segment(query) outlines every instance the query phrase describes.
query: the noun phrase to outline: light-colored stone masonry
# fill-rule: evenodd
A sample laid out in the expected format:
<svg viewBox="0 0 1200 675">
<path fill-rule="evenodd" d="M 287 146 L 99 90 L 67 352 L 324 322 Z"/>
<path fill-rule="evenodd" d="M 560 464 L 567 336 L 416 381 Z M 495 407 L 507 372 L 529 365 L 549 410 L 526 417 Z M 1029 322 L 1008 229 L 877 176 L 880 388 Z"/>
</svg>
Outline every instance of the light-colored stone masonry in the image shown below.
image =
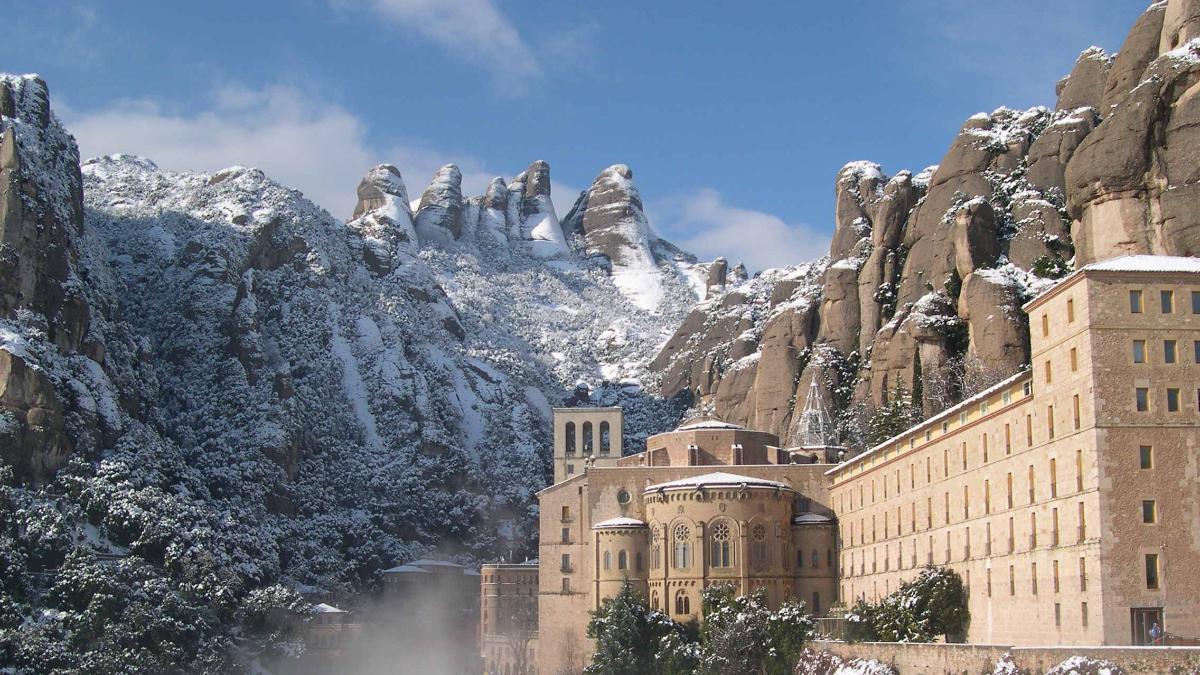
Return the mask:
<svg viewBox="0 0 1200 675">
<path fill-rule="evenodd" d="M 1200 590 L 1189 582 L 1200 574 L 1200 510 L 1197 445 L 1200 317 L 1192 311 L 1192 292 L 1200 292 L 1200 274 L 1084 269 L 1026 306 L 1031 324 L 1031 369 L 830 471 L 833 503 L 841 529 L 843 597 L 875 599 L 893 590 L 925 564 L 947 565 L 960 573 L 969 584 L 970 642 L 989 643 L 1087 645 L 1120 645 L 1141 642 L 1153 621 L 1175 635 L 1200 636 Z M 1133 340 L 1145 340 L 1145 363 L 1133 363 Z M 1129 291 L 1142 292 L 1142 312 L 1131 313 Z M 1137 388 L 1146 388 L 1148 411 L 1135 410 Z M 1168 389 L 1178 389 L 1178 410 L 1167 411 Z M 1151 467 L 1141 468 L 1141 446 L 1151 447 Z M 1166 340 L 1174 340 L 1175 363 L 1165 363 Z M 1161 292 L 1171 291 L 1171 312 L 1162 311 Z M 1152 512 L 1153 523 L 1143 523 L 1143 501 Z M 1157 583 L 1146 570 L 1156 563 Z"/>
<path fill-rule="evenodd" d="M 1200 537 L 1200 259 L 1134 257 L 1083 268 L 1025 307 L 1031 321 L 1031 365 L 1002 383 L 841 465 L 785 463 L 809 458 L 778 449 L 775 436 L 713 421 L 648 438 L 647 452 L 625 457 L 596 438 L 602 421 L 620 439 L 617 409 L 556 409 L 555 484 L 540 493 L 538 596 L 540 673 L 579 672 L 592 650 L 585 633 L 589 615 L 627 579 L 656 607 L 682 621 L 700 619 L 700 593 L 707 584 L 733 582 L 745 593 L 762 587 L 773 605 L 793 596 L 825 610 L 833 600 L 879 599 L 930 563 L 958 570 L 968 585 L 971 622 L 967 640 L 982 645 L 1127 645 L 1145 642 L 1152 622 L 1174 637 L 1200 638 Z M 1065 653 L 1024 649 L 1037 664 Z M 594 435 L 590 455 L 580 439 L 585 421 Z M 575 452 L 567 452 L 568 422 L 575 422 Z M 1140 312 L 1131 311 L 1130 291 L 1141 291 Z M 687 478 L 690 484 L 660 489 L 650 487 Z M 713 479 L 713 472 L 735 474 L 735 479 Z"/>
</svg>

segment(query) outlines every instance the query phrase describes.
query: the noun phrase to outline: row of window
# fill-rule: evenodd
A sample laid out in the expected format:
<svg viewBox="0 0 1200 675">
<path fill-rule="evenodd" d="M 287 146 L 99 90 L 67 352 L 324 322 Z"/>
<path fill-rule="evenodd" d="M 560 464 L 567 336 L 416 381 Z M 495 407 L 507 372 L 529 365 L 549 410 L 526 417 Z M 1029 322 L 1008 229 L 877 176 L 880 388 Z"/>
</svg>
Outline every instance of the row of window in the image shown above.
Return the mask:
<svg viewBox="0 0 1200 675">
<path fill-rule="evenodd" d="M 838 511 L 842 514 L 867 507 L 866 485 L 864 480 L 858 484 L 858 502 L 856 508 L 853 489 L 843 492 L 839 497 Z M 1072 416 L 1073 428 L 1077 430 L 1081 427 L 1081 402 L 1078 394 L 1072 397 Z M 955 459 L 961 459 L 961 473 L 967 472 L 970 467 L 969 457 L 971 449 L 964 440 Z M 1004 455 L 1012 455 L 1013 439 L 1011 424 L 1005 423 L 1003 433 Z M 981 465 L 990 462 L 989 436 L 985 431 L 980 437 Z M 1025 441 L 1027 449 L 1033 446 L 1033 415 L 1025 415 Z M 923 485 L 933 484 L 934 469 L 931 457 L 925 456 Z M 1049 441 L 1055 437 L 1054 405 L 1047 406 L 1047 434 Z M 951 473 L 951 449 L 947 446 L 943 451 L 942 478 L 948 478 Z M 911 491 L 917 488 L 918 463 L 909 463 L 908 477 Z M 895 495 L 902 493 L 902 468 L 896 468 L 894 475 Z M 888 499 L 892 483 L 886 473 L 881 480 L 883 499 Z M 877 482 L 873 479 L 870 484 L 870 503 L 875 504 L 877 499 L 876 490 Z M 1077 474 L 1080 484 L 1082 479 L 1081 456 L 1077 454 Z M 847 509 L 847 494 L 850 508 Z"/>
<path fill-rule="evenodd" d="M 1175 294 L 1173 290 L 1159 290 L 1158 295 L 1160 313 L 1165 314 L 1175 314 Z M 1139 289 L 1129 290 L 1129 305 L 1131 313 L 1137 314 L 1145 312 L 1144 291 Z M 1200 291 L 1190 291 L 1192 314 L 1200 314 Z"/>
<path fill-rule="evenodd" d="M 1173 413 L 1180 412 L 1182 408 L 1182 390 L 1177 387 L 1165 387 L 1165 412 Z M 1136 412 L 1151 412 L 1151 390 L 1147 387 L 1134 387 L 1134 403 Z M 1200 410 L 1200 389 L 1197 389 L 1197 410 Z"/>
<path fill-rule="evenodd" d="M 1052 508 L 1048 542 L 1039 541 L 1038 513 L 1029 513 L 1028 550 L 1036 550 L 1041 543 L 1048 543 L 1050 548 L 1061 546 L 1059 508 Z M 859 576 L 866 575 L 867 551 L 849 551 L 843 564 L 848 576 L 854 576 L 856 569 Z M 1081 501 L 1077 503 L 1076 543 L 1083 543 L 1087 537 L 1087 528 L 1085 503 Z M 1015 553 L 1017 548 L 1016 518 L 1008 517 L 1007 554 Z M 966 561 L 972 558 L 972 540 L 971 527 L 964 527 L 961 560 Z M 985 522 L 983 556 L 991 556 L 993 552 L 992 522 Z M 896 540 L 896 570 L 906 569 L 904 540 Z M 943 563 L 948 564 L 954 561 L 950 530 L 946 530 L 944 536 L 944 556 Z M 918 538 L 914 537 L 910 542 L 909 550 L 910 556 L 909 569 L 918 567 Z M 930 534 L 928 538 L 924 564 L 929 565 L 934 564 L 934 535 Z M 891 541 L 883 546 L 883 572 L 891 571 Z M 1146 521 L 1147 508 L 1152 519 L 1157 517 L 1156 505 L 1152 499 L 1143 503 L 1143 522 L 1151 522 L 1155 520 Z M 879 573 L 879 546 L 871 548 L 871 574 Z"/>
<path fill-rule="evenodd" d="M 582 437 L 581 441 L 583 454 L 592 454 L 595 442 L 593 425 L 591 421 L 582 423 Z M 609 421 L 601 421 L 599 425 L 599 444 L 600 454 L 608 454 L 611 449 L 611 434 Z M 575 422 L 566 422 L 564 436 L 565 444 L 565 452 L 572 455 L 577 451 L 576 428 Z"/>
<path fill-rule="evenodd" d="M 1167 364 L 1174 364 L 1179 362 L 1179 356 L 1178 341 L 1174 339 L 1163 339 L 1162 344 L 1162 363 Z M 1138 339 L 1132 341 L 1131 349 L 1132 353 L 1132 363 L 1137 364 L 1147 364 L 1147 340 Z M 1200 340 L 1194 340 L 1193 345 L 1193 362 L 1200 364 Z"/>
<path fill-rule="evenodd" d="M 1049 499 L 1056 499 L 1059 495 L 1058 458 L 1051 458 L 1048 463 L 1048 473 Z M 1027 505 L 1034 505 L 1038 500 L 1036 472 L 1035 464 L 1029 464 L 1026 475 L 1027 495 Z M 1084 491 L 1083 453 L 1081 449 L 1075 452 L 1075 493 Z M 982 481 L 982 505 L 984 514 L 992 514 L 993 507 L 992 492 L 990 478 Z M 1007 472 L 1005 479 L 1006 509 L 1015 508 L 1013 472 Z M 963 484 L 961 506 L 964 520 L 971 518 L 971 490 L 969 484 Z M 844 518 L 841 535 L 852 547 L 855 543 L 855 522 Z M 925 530 L 932 529 L 934 525 L 933 497 L 926 497 Z M 951 523 L 951 492 L 947 491 L 943 493 L 944 524 Z M 917 502 L 913 500 L 910 504 L 910 532 L 917 532 Z M 895 513 L 896 535 L 903 535 L 902 506 L 897 505 Z M 883 511 L 884 538 L 890 537 L 890 511 Z M 865 519 L 860 517 L 857 540 L 859 544 L 865 544 Z M 876 515 L 872 513 L 871 542 L 876 541 Z M 896 471 L 897 485 L 900 480 L 900 470 Z M 874 483 L 872 483 L 872 504 L 874 501 Z M 887 497 L 885 480 L 885 499 Z M 966 465 L 964 456 L 964 472 Z"/>
</svg>

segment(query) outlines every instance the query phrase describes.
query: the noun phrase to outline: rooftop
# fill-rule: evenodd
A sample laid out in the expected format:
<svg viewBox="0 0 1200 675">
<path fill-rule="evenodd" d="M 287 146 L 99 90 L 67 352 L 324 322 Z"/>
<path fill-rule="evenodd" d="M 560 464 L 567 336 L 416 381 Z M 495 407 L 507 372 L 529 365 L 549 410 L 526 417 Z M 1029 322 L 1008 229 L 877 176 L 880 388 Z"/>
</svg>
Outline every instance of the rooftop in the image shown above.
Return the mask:
<svg viewBox="0 0 1200 675">
<path fill-rule="evenodd" d="M 1125 255 L 1089 264 L 1082 269 L 1086 271 L 1152 272 L 1200 273 L 1200 258 L 1194 257 L 1149 255 Z"/>
<path fill-rule="evenodd" d="M 786 484 L 781 482 L 751 477 L 724 472 L 715 472 L 648 486 L 644 492 L 652 492 L 660 490 L 667 490 L 697 488 L 738 488 L 744 486 L 754 488 L 761 488 L 792 489 Z"/>
<path fill-rule="evenodd" d="M 592 529 L 632 528 L 637 528 L 646 527 L 646 523 L 640 520 L 624 517 L 616 517 L 596 523 Z"/>
<path fill-rule="evenodd" d="M 381 571 L 385 574 L 398 573 L 413 573 L 430 574 L 427 570 L 411 565 L 401 565 Z"/>
<path fill-rule="evenodd" d="M 796 515 L 792 520 L 793 524 L 827 523 L 832 522 L 832 519 L 827 516 L 809 512 Z"/>
<path fill-rule="evenodd" d="M 346 613 L 345 611 L 328 604 L 321 603 L 314 605 L 310 608 L 313 613 Z"/>
<path fill-rule="evenodd" d="M 745 428 L 739 425 L 730 423 L 715 419 L 703 419 L 685 423 L 674 430 L 677 431 L 684 431 L 702 429 L 722 429 L 741 430 Z"/>
</svg>

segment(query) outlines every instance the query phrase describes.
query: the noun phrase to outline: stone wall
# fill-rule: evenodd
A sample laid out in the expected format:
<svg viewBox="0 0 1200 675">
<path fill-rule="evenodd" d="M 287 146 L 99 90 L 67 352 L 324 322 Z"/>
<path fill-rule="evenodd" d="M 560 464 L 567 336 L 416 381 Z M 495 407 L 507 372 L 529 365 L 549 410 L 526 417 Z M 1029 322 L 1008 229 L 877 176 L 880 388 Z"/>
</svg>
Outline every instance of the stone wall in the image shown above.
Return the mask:
<svg viewBox="0 0 1200 675">
<path fill-rule="evenodd" d="M 881 643 L 848 643 L 832 641 L 816 641 L 812 647 L 834 653 L 844 658 L 874 659 L 890 665 L 901 675 L 945 675 L 990 674 L 997 660 L 1006 653 L 1011 654 L 1016 665 L 1023 671 L 1031 673 L 1044 673 L 1068 658 L 1076 655 L 1110 661 L 1120 666 L 1130 675 L 1166 673 L 1200 673 L 1200 647 L 1017 647 L 998 645 Z"/>
</svg>

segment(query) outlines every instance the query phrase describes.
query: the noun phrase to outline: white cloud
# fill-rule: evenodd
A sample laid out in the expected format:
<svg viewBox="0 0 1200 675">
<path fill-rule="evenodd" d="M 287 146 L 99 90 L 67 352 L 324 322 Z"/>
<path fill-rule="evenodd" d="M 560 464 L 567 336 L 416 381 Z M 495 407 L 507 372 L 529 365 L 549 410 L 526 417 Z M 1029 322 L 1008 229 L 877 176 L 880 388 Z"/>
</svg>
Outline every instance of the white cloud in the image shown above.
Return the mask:
<svg viewBox="0 0 1200 675">
<path fill-rule="evenodd" d="M 209 109 L 181 111 L 151 99 L 124 100 L 96 110 L 75 110 L 60 103 L 55 107 L 79 142 L 82 158 L 123 152 L 148 157 L 166 169 L 210 172 L 236 164 L 260 168 L 276 181 L 300 191 L 338 217 L 347 218 L 354 206 L 356 185 L 367 170 L 378 163 L 392 163 L 400 168 L 411 197 L 417 199 L 438 167 L 450 162 L 458 164 L 464 175 L 464 195 L 483 194 L 491 177 L 501 173 L 487 170 L 481 161 L 469 156 L 454 157 L 422 144 L 374 147 L 366 141 L 366 124 L 346 110 L 286 85 L 252 89 L 239 85 L 217 87 Z"/>
<path fill-rule="evenodd" d="M 752 272 L 768 268 L 799 264 L 828 254 L 830 240 L 827 235 L 803 224 L 790 224 L 772 214 L 728 205 L 717 189 L 703 188 L 692 193 L 656 204 L 654 210 L 665 219 L 656 221 L 656 227 L 673 243 L 707 261 L 722 255 L 732 264 L 742 260 Z"/>
<path fill-rule="evenodd" d="M 334 6 L 340 8 L 363 7 L 399 29 L 415 31 L 460 58 L 484 69 L 511 86 L 522 89 L 541 78 L 544 72 L 531 47 L 492 0 L 330 0 Z"/>
</svg>

